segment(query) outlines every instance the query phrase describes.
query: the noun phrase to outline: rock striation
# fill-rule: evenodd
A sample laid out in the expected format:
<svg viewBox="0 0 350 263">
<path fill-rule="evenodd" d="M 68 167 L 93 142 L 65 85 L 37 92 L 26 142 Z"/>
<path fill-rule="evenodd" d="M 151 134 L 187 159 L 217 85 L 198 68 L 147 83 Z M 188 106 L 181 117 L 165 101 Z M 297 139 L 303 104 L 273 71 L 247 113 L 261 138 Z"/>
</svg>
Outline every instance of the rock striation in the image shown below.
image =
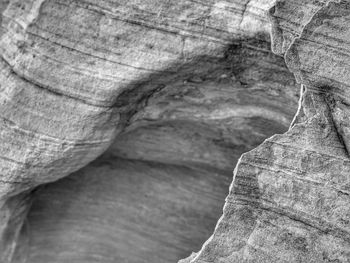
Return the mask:
<svg viewBox="0 0 350 263">
<path fill-rule="evenodd" d="M 348 69 L 347 65 L 349 4 L 347 1 L 278 1 L 270 11 L 273 23 L 272 38 L 274 51 L 284 55 L 287 65 L 303 88 L 299 109 L 290 129 L 283 135 L 273 136 L 256 149 L 242 156 L 235 170 L 234 177 L 222 216 L 213 235 L 198 254 L 184 261 L 193 263 L 206 262 L 350 262 L 349 241 L 349 201 L 348 104 Z"/>
<path fill-rule="evenodd" d="M 219 69 L 221 61 L 227 58 L 230 48 L 237 41 L 260 34 L 266 35 L 270 24 L 263 13 L 270 1 L 262 1 L 256 4 L 238 1 L 210 1 L 206 2 L 188 1 L 173 2 L 159 1 L 149 1 L 141 3 L 137 1 L 117 2 L 103 1 L 33 0 L 1 1 L 2 14 L 2 27 L 0 41 L 1 95 L 1 156 L 0 167 L 2 176 L 0 190 L 2 220 L 0 234 L 1 262 L 10 262 L 21 225 L 30 204 L 30 193 L 36 186 L 59 179 L 81 168 L 105 151 L 119 133 L 129 126 L 131 118 L 143 119 L 137 114 L 152 95 L 168 83 L 199 78 Z M 246 68 L 249 79 L 260 78 L 260 70 L 255 70 L 255 76 Z M 257 52 L 261 47 L 254 45 L 247 52 Z M 231 81 L 232 74 L 222 77 L 220 81 Z M 262 52 L 268 58 L 271 53 L 262 48 Z M 292 87 L 294 83 L 289 77 L 285 80 Z M 275 77 L 262 74 L 271 82 Z M 242 78 L 243 88 L 250 85 Z M 214 115 L 221 115 L 220 108 Z M 288 119 L 282 117 L 284 125 Z M 284 75 L 288 72 L 283 68 Z"/>
<path fill-rule="evenodd" d="M 220 215 L 232 178 L 232 170 L 241 154 L 257 146 L 266 138 L 286 131 L 296 109 L 299 89 L 284 64 L 282 59 L 269 53 L 269 42 L 255 41 L 254 45 L 260 44 L 260 50 L 238 44 L 230 49 L 230 55 L 218 62 L 217 68 L 211 70 L 211 74 L 195 75 L 186 80 L 181 79 L 165 83 L 162 89 L 152 94 L 130 119 L 128 124 L 105 154 L 78 172 L 56 183 L 50 184 L 35 194 L 36 199 L 27 219 L 25 230 L 27 237 L 27 262 L 65 262 L 74 258 L 74 262 L 175 262 L 200 249 L 201 245 L 211 234 Z M 270 67 L 274 67 L 275 74 L 271 74 Z M 25 240 L 18 247 L 25 247 Z M 284 88 L 290 84 L 289 89 Z"/>
<path fill-rule="evenodd" d="M 190 263 L 229 262 L 350 262 L 349 231 L 349 152 L 348 75 L 349 1 L 274 0 L 184 0 L 176 1 L 152 0 L 142 1 L 2 0 L 0 4 L 2 14 L 0 44 L 0 172 L 0 262 L 47 262 L 175 262 L 194 251 L 201 250 L 182 262 Z M 209 240 L 200 249 L 200 245 L 212 232 L 230 181 L 230 173 L 237 161 L 237 165 L 222 216 Z M 298 112 L 292 122 L 297 106 L 299 88 L 294 79 L 302 86 Z M 71 174 L 66 178 L 33 192 L 39 185 L 57 180 Z M 37 198 L 22 228 L 34 194 Z"/>
</svg>

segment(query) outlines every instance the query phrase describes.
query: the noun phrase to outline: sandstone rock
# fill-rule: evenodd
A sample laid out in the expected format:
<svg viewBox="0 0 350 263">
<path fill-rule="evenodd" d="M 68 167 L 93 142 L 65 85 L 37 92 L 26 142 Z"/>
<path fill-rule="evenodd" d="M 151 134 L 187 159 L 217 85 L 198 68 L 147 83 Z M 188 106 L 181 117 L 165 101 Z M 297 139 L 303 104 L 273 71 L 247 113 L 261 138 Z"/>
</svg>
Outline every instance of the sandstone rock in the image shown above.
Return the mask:
<svg viewBox="0 0 350 263">
<path fill-rule="evenodd" d="M 222 57 L 227 47 L 233 40 L 241 37 L 245 31 L 236 23 L 245 13 L 244 5 L 237 3 L 212 2 L 207 4 L 193 2 L 190 6 L 186 1 L 174 4 L 159 1 L 119 3 L 104 1 L 87 1 L 83 2 L 30 0 L 22 1 L 12 0 L 3 14 L 3 33 L 0 41 L 3 97 L 2 107 L 3 131 L 2 147 L 3 157 L 1 167 L 4 176 L 1 191 L 3 196 L 13 195 L 47 181 L 52 181 L 82 167 L 105 150 L 125 123 L 125 112 L 134 111 L 139 101 L 159 87 L 159 83 L 152 83 L 152 77 L 162 84 L 162 80 L 159 75 L 167 72 L 163 81 L 180 78 L 176 73 L 181 66 L 200 56 Z M 244 19 L 248 28 L 249 23 L 261 24 L 266 32 L 267 24 L 266 18 L 257 16 L 257 19 Z M 203 25 L 203 19 L 208 22 L 208 27 Z M 186 76 L 193 75 L 190 68 Z"/>
<path fill-rule="evenodd" d="M 185 257 L 192 251 L 199 250 L 203 242 L 210 236 L 219 217 L 232 177 L 232 171 L 239 156 L 260 144 L 267 137 L 286 131 L 296 109 L 298 89 L 294 84 L 292 75 L 287 72 L 282 59 L 264 51 L 235 45 L 226 60 L 220 60 L 219 66 L 209 75 L 192 75 L 191 79 L 171 82 L 148 98 L 146 102 L 133 115 L 124 131 L 119 135 L 108 151 L 97 160 L 75 174 L 59 182 L 49 185 L 39 192 L 29 215 L 27 224 L 29 241 L 27 263 L 54 262 L 64 262 L 74 258 L 75 262 L 132 262 L 143 263 L 154 262 L 171 263 Z M 258 41 L 261 47 L 269 44 Z M 274 75 L 270 70 L 274 67 Z"/>
<path fill-rule="evenodd" d="M 7 7 L 3 13 L 0 43 L 1 91 L 1 161 L 0 166 L 2 177 L 0 189 L 3 211 L 15 209 L 6 202 L 11 197 L 29 190 L 43 183 L 56 180 L 84 166 L 103 152 L 127 123 L 129 118 L 149 94 L 158 89 L 159 85 L 172 79 L 181 79 L 176 73 L 180 67 L 199 57 L 224 57 L 228 46 L 236 39 L 256 34 L 255 26 L 259 26 L 259 32 L 267 32 L 269 27 L 267 19 L 260 8 L 268 5 L 270 1 L 261 1 L 256 6 L 239 2 L 211 1 L 206 3 L 182 1 L 174 3 L 161 1 L 149 1 L 141 3 L 137 1 L 119 2 L 102 1 L 34 0 L 11 0 L 7 6 L 7 1 L 1 1 L 1 8 Z M 16 240 L 17 231 L 11 231 L 11 235 L 5 235 L 7 220 L 3 220 L 0 236 L 4 238 L 0 243 L 3 261 L 7 261 Z M 19 211 L 25 211 L 27 206 L 19 202 Z M 187 76 L 194 75 L 190 67 Z M 18 215 L 15 210 L 7 214 Z M 159 82 L 152 82 L 153 77 Z M 158 76 L 165 74 L 163 79 Z M 20 216 L 16 220 L 20 223 Z"/>
<path fill-rule="evenodd" d="M 350 261 L 349 238 L 349 173 L 347 101 L 347 48 L 349 3 L 345 1 L 333 2 L 299 1 L 279 1 L 271 11 L 276 28 L 272 30 L 275 50 L 280 53 L 285 53 L 287 65 L 296 76 L 297 80 L 304 85 L 300 109 L 290 130 L 283 135 L 277 135 L 269 139 L 256 149 L 242 156 L 235 170 L 234 180 L 227 198 L 223 216 L 220 220 L 212 237 L 197 255 L 187 262 L 345 262 Z"/>
<path fill-rule="evenodd" d="M 0 162 L 1 179 L 0 186 L 0 238 L 1 262 L 134 262 L 173 262 L 197 249 L 212 231 L 235 162 L 242 153 L 262 144 L 239 159 L 224 210 L 212 236 L 198 253 L 181 262 L 349 262 L 349 158 L 348 69 L 347 65 L 349 5 L 348 1 L 281 0 L 276 2 L 271 0 L 229 1 L 215 0 L 205 1 L 183 0 L 175 2 L 157 0 L 131 1 L 9 0 L 0 2 L 0 9 L 3 13 L 0 46 L 1 111 Z M 264 139 L 286 130 L 296 109 L 298 88 L 281 58 L 270 51 L 268 36 L 270 29 L 267 9 L 272 23 L 272 48 L 275 53 L 285 56 L 287 66 L 302 86 L 302 96 L 297 114 L 289 130 L 284 134 Z M 69 177 L 46 187 L 37 193 L 38 199 L 19 238 L 19 231 L 31 202 L 32 190 L 39 185 L 64 177 L 84 167 Z M 108 149 L 97 161 L 85 166 Z"/>
</svg>

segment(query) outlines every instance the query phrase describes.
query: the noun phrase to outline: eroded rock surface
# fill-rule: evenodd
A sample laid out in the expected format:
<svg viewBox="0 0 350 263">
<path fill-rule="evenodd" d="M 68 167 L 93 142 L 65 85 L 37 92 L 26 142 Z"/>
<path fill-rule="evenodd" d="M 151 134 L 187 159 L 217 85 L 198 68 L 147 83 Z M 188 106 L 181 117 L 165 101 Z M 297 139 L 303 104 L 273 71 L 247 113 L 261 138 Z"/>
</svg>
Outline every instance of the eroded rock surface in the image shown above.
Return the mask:
<svg viewBox="0 0 350 263">
<path fill-rule="evenodd" d="M 0 42 L 1 113 L 0 160 L 1 181 L 0 185 L 1 215 L 0 236 L 1 262 L 173 262 L 196 250 L 212 231 L 233 168 L 240 154 L 262 144 L 239 159 L 224 210 L 212 236 L 197 254 L 182 262 L 349 262 L 349 165 L 348 74 L 349 3 L 345 1 L 280 0 L 275 3 L 271 0 L 231 1 L 214 0 L 208 1 L 130 1 L 11 0 L 1 2 L 0 8 L 3 12 Z M 38 199 L 18 240 L 19 231 L 31 202 L 31 192 L 36 186 L 62 178 L 85 166 L 79 172 L 38 192 Z M 270 21 L 272 25 L 272 48 L 275 53 L 285 56 L 286 65 L 303 87 L 298 113 L 287 133 L 263 141 L 274 134 L 286 131 L 296 110 L 298 87 L 281 58 L 270 51 Z M 96 162 L 86 165 L 108 149 Z M 192 185 L 195 180 L 202 185 Z"/>
<path fill-rule="evenodd" d="M 43 183 L 57 180 L 84 166 L 107 149 L 118 133 L 131 123 L 133 116 L 141 111 L 150 96 L 160 90 L 165 84 L 177 81 L 200 78 L 217 69 L 223 59 L 227 61 L 228 52 L 237 40 L 261 34 L 264 40 L 270 25 L 264 13 L 271 1 L 210 1 L 206 2 L 188 1 L 173 2 L 165 1 L 122 1 L 116 2 L 104 1 L 32 0 L 1 1 L 1 9 L 5 8 L 3 13 L 0 43 L 1 93 L 1 160 L 0 167 L 2 176 L 0 189 L 3 219 L 1 223 L 1 261 L 9 262 L 16 243 L 19 227 L 30 202 L 25 192 Z M 260 70 L 248 70 L 247 74 L 239 73 L 247 79 L 259 79 Z M 268 60 L 271 53 L 265 49 L 253 44 L 249 52 L 261 51 Z M 281 88 L 294 85 L 289 78 L 282 80 Z M 238 80 L 244 89 L 250 86 L 246 79 Z M 231 81 L 233 75 L 222 76 L 222 81 Z M 265 74 L 267 81 L 273 82 L 275 77 Z M 266 61 L 254 59 L 259 64 Z M 13 197 L 19 194 L 24 197 Z"/>
<path fill-rule="evenodd" d="M 233 183 L 227 198 L 223 216 L 220 220 L 212 237 L 197 255 L 183 262 L 195 263 L 206 262 L 350 262 L 349 237 L 349 182 L 348 123 L 348 69 L 347 65 L 348 49 L 349 2 L 345 1 L 279 1 L 270 11 L 275 27 L 272 35 L 276 52 L 285 54 L 287 65 L 295 75 L 298 81 L 304 85 L 300 109 L 290 130 L 283 135 L 278 135 L 269 139 L 256 149 L 242 156 L 235 170 Z"/>
<path fill-rule="evenodd" d="M 220 60 L 220 66 L 207 75 L 199 75 L 185 81 L 181 79 L 168 83 L 159 91 L 153 94 L 133 116 L 124 131 L 118 136 L 109 150 L 96 161 L 66 179 L 48 186 L 38 193 L 27 222 L 28 250 L 27 262 L 64 262 L 74 258 L 75 262 L 132 262 L 137 263 L 160 262 L 175 262 L 198 250 L 213 231 L 216 223 L 222 212 L 222 206 L 232 178 L 232 170 L 241 154 L 252 149 L 274 134 L 286 131 L 296 109 L 298 89 L 283 63 L 282 59 L 267 52 L 270 44 L 257 41 L 261 48 L 265 45 L 266 51 L 235 45 L 226 60 Z M 268 70 L 273 64 L 275 68 L 275 75 Z M 241 54 L 245 54 L 245 60 L 240 60 Z"/>
</svg>

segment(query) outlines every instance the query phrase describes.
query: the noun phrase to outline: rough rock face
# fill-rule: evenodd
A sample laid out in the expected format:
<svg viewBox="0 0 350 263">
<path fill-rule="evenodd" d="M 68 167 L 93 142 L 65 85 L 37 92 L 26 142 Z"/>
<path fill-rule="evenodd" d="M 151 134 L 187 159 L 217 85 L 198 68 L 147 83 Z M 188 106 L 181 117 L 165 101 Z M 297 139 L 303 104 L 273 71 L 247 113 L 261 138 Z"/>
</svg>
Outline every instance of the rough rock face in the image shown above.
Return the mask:
<svg viewBox="0 0 350 263">
<path fill-rule="evenodd" d="M 286 93 L 285 101 L 292 105 L 295 92 L 288 89 L 283 90 L 286 85 L 294 87 L 294 83 L 279 59 L 273 56 L 267 49 L 256 44 L 246 47 L 244 56 L 252 55 L 252 60 L 235 73 L 229 56 L 236 56 L 236 65 L 246 60 L 238 54 L 231 54 L 240 39 L 254 36 L 268 31 L 268 22 L 263 12 L 270 2 L 249 3 L 218 1 L 201 2 L 191 1 L 170 2 L 160 1 L 138 2 L 32 0 L 18 1 L 2 1 L 1 8 L 5 8 L 2 19 L 2 34 L 0 39 L 1 67 L 1 157 L 0 167 L 2 176 L 0 189 L 2 204 L 1 212 L 2 218 L 0 234 L 1 262 L 8 262 L 12 256 L 21 224 L 30 202 L 28 192 L 38 185 L 61 178 L 82 167 L 106 150 L 119 132 L 132 125 L 132 118 L 142 121 L 142 108 L 147 113 L 147 103 L 151 96 L 167 87 L 167 83 L 196 82 L 202 78 L 209 86 L 219 82 L 232 82 L 239 89 L 263 90 L 275 85 L 271 96 L 278 96 L 280 91 Z M 229 92 L 223 93 L 212 91 L 204 100 L 202 109 L 214 107 L 209 98 L 225 97 L 225 104 L 220 108 L 208 109 L 205 114 L 213 116 L 207 125 L 213 125 L 223 118 L 241 114 L 222 111 L 228 103 Z M 289 122 L 290 110 L 285 107 L 281 116 L 272 117 L 278 131 Z M 229 128 L 224 125 L 205 138 L 217 137 L 217 133 L 224 133 L 218 137 L 227 150 Z M 248 117 L 267 116 L 277 108 L 272 106 L 261 112 L 258 107 L 245 113 Z M 215 159 L 221 169 L 228 169 L 229 162 L 221 159 L 222 153 Z M 276 70 L 282 74 L 271 74 L 270 65 L 277 61 Z M 264 132 L 250 144 L 260 142 L 265 136 Z M 245 125 L 260 126 L 241 117 Z M 159 121 L 167 121 L 163 116 L 154 116 Z M 214 142 L 212 148 L 220 148 L 220 142 Z M 254 52 L 261 53 L 265 59 L 259 56 L 254 57 Z M 207 161 L 196 156 L 194 159 Z M 187 92 L 181 91 L 180 97 Z"/>
<path fill-rule="evenodd" d="M 345 1 L 282 0 L 276 2 L 272 0 L 145 1 L 69 0 L 1 0 L 0 8 L 3 12 L 0 45 L 1 112 L 0 161 L 1 180 L 0 237 L 1 262 L 174 262 L 198 249 L 212 231 L 221 209 L 231 177 L 231 172 L 241 154 L 261 145 L 239 158 L 224 210 L 212 236 L 198 253 L 181 262 L 349 262 L 349 139 L 347 90 L 348 74 L 347 70 L 349 4 Z M 36 193 L 37 199 L 19 236 L 35 187 L 62 178 L 77 170 L 69 177 L 45 187 Z M 299 109 L 290 129 L 284 134 L 272 136 L 286 131 L 296 110 L 298 86 L 284 64 L 282 53 L 289 69 L 303 86 Z M 270 51 L 268 9 L 272 26 L 272 48 L 276 55 Z M 86 165 L 104 152 L 97 160 Z"/>
<path fill-rule="evenodd" d="M 272 135 L 286 131 L 296 109 L 298 88 L 287 84 L 294 84 L 293 77 L 285 68 L 282 59 L 267 52 L 270 44 L 257 41 L 264 50 L 258 50 L 237 45 L 231 50 L 227 59 L 219 61 L 220 66 L 209 75 L 198 76 L 185 81 L 181 79 L 166 83 L 166 87 L 152 95 L 143 106 L 132 117 L 129 124 L 106 153 L 97 160 L 75 174 L 57 183 L 49 185 L 37 193 L 37 198 L 30 212 L 25 230 L 28 237 L 27 262 L 67 262 L 73 258 L 75 262 L 176 262 L 200 247 L 213 231 L 216 223 L 222 212 L 222 206 L 232 178 L 232 171 L 240 155 L 253 148 Z M 272 75 L 269 69 L 273 66 L 276 72 Z M 244 54 L 244 60 L 238 60 Z"/>
<path fill-rule="evenodd" d="M 256 149 L 242 156 L 235 170 L 233 183 L 227 198 L 223 216 L 220 220 L 212 237 L 203 247 L 199 253 L 184 261 L 193 263 L 206 262 L 350 262 L 349 215 L 349 155 L 348 150 L 349 140 L 347 91 L 349 82 L 347 65 L 349 29 L 349 3 L 345 1 L 319 1 L 278 1 L 270 11 L 274 26 L 272 38 L 276 52 L 284 53 L 287 64 L 299 82 L 303 84 L 303 93 L 299 111 L 289 131 L 283 135 L 277 135 L 269 139 Z"/>
<path fill-rule="evenodd" d="M 194 68 L 179 70 L 198 57 L 222 58 L 232 41 L 246 35 L 242 32 L 250 32 L 250 26 L 259 25 L 266 31 L 267 23 L 264 18 L 245 20 L 245 6 L 239 3 L 211 2 L 207 4 L 185 1 L 174 3 L 159 1 L 138 2 L 80 1 L 28 0 L 24 1 L 11 1 L 4 12 L 2 22 L 3 32 L 0 41 L 2 80 L 2 98 L 3 140 L 1 169 L 4 176 L 1 190 L 2 196 L 9 196 L 47 181 L 52 181 L 82 167 L 104 151 L 125 124 L 129 112 L 135 111 L 139 103 L 172 79 L 186 78 L 195 75 L 194 70 L 209 72 L 209 67 L 196 69 L 198 65 L 191 64 Z"/>
</svg>

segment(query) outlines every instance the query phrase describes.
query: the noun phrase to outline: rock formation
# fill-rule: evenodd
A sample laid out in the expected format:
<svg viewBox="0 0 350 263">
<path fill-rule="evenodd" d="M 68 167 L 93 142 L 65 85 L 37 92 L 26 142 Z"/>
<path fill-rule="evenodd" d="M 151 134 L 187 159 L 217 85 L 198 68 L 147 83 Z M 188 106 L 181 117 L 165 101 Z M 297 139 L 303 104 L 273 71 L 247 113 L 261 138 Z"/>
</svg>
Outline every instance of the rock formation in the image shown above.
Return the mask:
<svg viewBox="0 0 350 263">
<path fill-rule="evenodd" d="M 273 23 L 272 38 L 275 52 L 284 54 L 289 69 L 295 74 L 297 81 L 303 85 L 303 92 L 299 111 L 289 131 L 283 135 L 277 135 L 267 140 L 256 149 L 242 156 L 235 170 L 233 183 L 227 198 L 223 216 L 220 220 L 212 237 L 203 247 L 201 251 L 184 262 L 198 263 L 203 262 L 350 262 L 349 231 L 349 140 L 347 91 L 348 75 L 347 59 L 349 31 L 348 26 L 350 4 L 346 1 L 278 1 L 270 11 Z"/>
<path fill-rule="evenodd" d="M 194 250 L 199 250 L 203 242 L 210 236 L 222 212 L 222 206 L 232 178 L 232 170 L 241 154 L 255 147 L 273 134 L 285 132 L 296 110 L 298 86 L 290 86 L 289 90 L 285 88 L 286 83 L 294 84 L 292 75 L 288 73 L 281 58 L 269 54 L 263 59 L 266 52 L 236 45 L 226 60 L 222 59 L 216 69 L 212 68 L 212 74 L 194 76 L 186 81 L 182 79 L 171 82 L 147 99 L 147 103 L 134 114 L 128 125 L 105 154 L 83 169 L 61 181 L 47 186 L 36 194 L 37 198 L 30 212 L 25 231 L 30 238 L 27 262 L 66 262 L 74 258 L 75 262 L 176 262 L 190 254 Z M 245 54 L 244 62 L 239 60 L 241 53 Z M 260 42 L 267 50 L 270 44 Z M 277 71 L 271 76 L 270 67 Z M 233 74 L 232 69 L 237 70 L 237 74 Z"/>
<path fill-rule="evenodd" d="M 0 262 L 36 263 L 47 262 L 156 262 L 174 262 L 189 255 L 191 251 L 201 250 L 182 262 L 200 263 L 215 262 L 345 262 L 350 261 L 348 200 L 349 162 L 347 83 L 348 69 L 346 65 L 349 9 L 348 1 L 274 0 L 197 0 L 166 1 L 162 0 L 132 1 L 84 0 L 11 0 L 1 1 L 2 25 L 0 40 L 1 89 L 0 184 Z M 200 247 L 213 231 L 218 218 L 238 159 L 222 216 L 209 240 Z M 292 122 L 293 116 L 297 110 L 299 85 L 302 91 L 297 114 Z M 66 178 L 38 189 L 40 185 L 66 177 Z M 36 200 L 27 218 L 33 195 Z"/>
</svg>

